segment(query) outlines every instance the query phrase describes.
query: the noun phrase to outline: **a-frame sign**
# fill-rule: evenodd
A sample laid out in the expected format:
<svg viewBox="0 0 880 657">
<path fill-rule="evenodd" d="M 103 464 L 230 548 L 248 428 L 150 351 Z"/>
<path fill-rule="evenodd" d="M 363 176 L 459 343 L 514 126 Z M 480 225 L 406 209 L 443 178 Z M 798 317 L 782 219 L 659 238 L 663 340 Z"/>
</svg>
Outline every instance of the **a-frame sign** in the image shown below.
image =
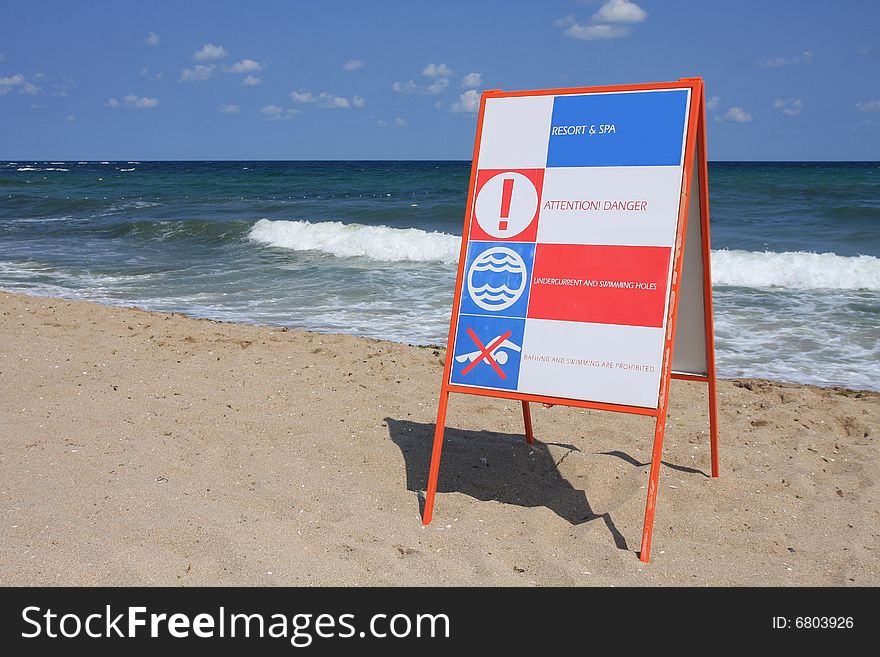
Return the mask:
<svg viewBox="0 0 880 657">
<path fill-rule="evenodd" d="M 648 562 L 671 378 L 707 382 L 708 388 L 712 477 L 718 476 L 718 438 L 711 285 L 704 84 L 700 78 L 684 78 L 678 82 L 511 92 L 485 91 L 481 99 L 459 263 L 423 520 L 431 523 L 438 479 L 447 404 L 452 391 L 521 401 L 527 441 L 533 442 L 530 401 L 634 414 L 656 418 L 640 559 Z"/>
</svg>

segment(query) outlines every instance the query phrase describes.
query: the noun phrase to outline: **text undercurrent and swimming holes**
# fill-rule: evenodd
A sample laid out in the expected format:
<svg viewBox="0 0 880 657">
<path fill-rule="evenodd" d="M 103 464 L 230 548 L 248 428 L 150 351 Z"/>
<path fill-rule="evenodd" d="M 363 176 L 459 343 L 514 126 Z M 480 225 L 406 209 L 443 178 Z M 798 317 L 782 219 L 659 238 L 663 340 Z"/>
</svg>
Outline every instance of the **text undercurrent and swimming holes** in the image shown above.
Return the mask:
<svg viewBox="0 0 880 657">
<path fill-rule="evenodd" d="M 657 281 L 606 280 L 571 278 L 534 277 L 532 281 L 532 286 L 547 285 L 577 287 L 611 288 L 620 289 L 655 291 L 659 288 Z"/>
<path fill-rule="evenodd" d="M 663 324 L 667 282 L 671 249 L 667 247 L 605 245 L 538 244 L 536 251 L 534 266 L 530 277 L 529 318 L 649 327 L 660 328 Z"/>
</svg>

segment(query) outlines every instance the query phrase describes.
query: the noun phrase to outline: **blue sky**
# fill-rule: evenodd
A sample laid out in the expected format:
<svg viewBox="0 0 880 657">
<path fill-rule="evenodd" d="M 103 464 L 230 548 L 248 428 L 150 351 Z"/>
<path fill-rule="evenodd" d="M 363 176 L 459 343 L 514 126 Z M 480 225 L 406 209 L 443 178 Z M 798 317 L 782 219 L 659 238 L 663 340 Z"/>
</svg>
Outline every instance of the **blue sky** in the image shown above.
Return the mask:
<svg viewBox="0 0 880 657">
<path fill-rule="evenodd" d="M 743 1 L 729 2 L 639 0 L 507 2 L 342 1 L 302 2 L 111 2 L 6 2 L 0 13 L 0 159 L 469 159 L 472 150 L 478 93 L 485 88 L 505 90 L 673 80 L 686 76 L 704 76 L 710 99 L 709 156 L 717 160 L 880 160 L 880 2 Z"/>
</svg>

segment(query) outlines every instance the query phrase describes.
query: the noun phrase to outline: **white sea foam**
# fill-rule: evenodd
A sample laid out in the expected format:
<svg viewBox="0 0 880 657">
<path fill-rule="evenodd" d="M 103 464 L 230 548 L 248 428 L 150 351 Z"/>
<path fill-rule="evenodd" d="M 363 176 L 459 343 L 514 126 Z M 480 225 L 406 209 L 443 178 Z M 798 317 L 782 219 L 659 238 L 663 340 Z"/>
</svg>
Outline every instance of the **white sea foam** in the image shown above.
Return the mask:
<svg viewBox="0 0 880 657">
<path fill-rule="evenodd" d="M 81 288 L 95 290 L 109 289 L 122 284 L 139 283 L 156 278 L 159 274 L 152 272 L 129 274 L 120 273 L 111 274 L 56 267 L 36 261 L 15 262 L 7 261 L 0 261 L 0 276 L 9 281 L 24 282 L 39 288 L 45 281 L 65 289 L 74 289 Z"/>
<path fill-rule="evenodd" d="M 880 258 L 865 255 L 848 257 L 830 253 L 786 252 L 780 253 L 733 250 L 717 250 L 712 253 L 713 284 L 717 285 L 762 288 L 774 287 L 804 290 L 817 289 L 859 290 L 880 291 Z"/>
<path fill-rule="evenodd" d="M 64 216 L 50 217 L 37 217 L 17 218 L 14 220 L 16 224 L 22 224 L 33 223 L 37 224 L 68 221 L 74 219 L 69 215 L 62 215 Z"/>
<path fill-rule="evenodd" d="M 48 265 L 33 261 L 16 262 L 4 261 L 0 261 L 0 274 L 5 275 L 28 277 L 36 274 L 40 274 L 51 270 L 52 268 Z"/>
<path fill-rule="evenodd" d="M 140 200 L 123 200 L 115 203 L 105 210 L 100 213 L 100 216 L 106 216 L 128 211 L 148 208 L 161 205 L 160 203 Z"/>
<path fill-rule="evenodd" d="M 314 223 L 303 221 L 273 221 L 262 219 L 252 227 L 248 237 L 264 244 L 299 251 L 318 251 L 341 257 L 364 257 L 381 261 L 430 261 L 456 263 L 461 237 L 444 233 L 334 222 Z M 761 288 L 862 290 L 880 291 L 880 258 L 869 256 L 842 256 L 832 253 L 785 252 L 781 253 L 734 250 L 715 250 L 712 255 L 713 283 L 717 286 L 735 286 Z"/>
<path fill-rule="evenodd" d="M 319 251 L 339 257 L 364 257 L 379 261 L 403 261 L 456 263 L 461 238 L 448 234 L 417 229 L 397 229 L 384 226 L 370 226 L 337 222 L 273 221 L 262 219 L 253 226 L 248 236 L 252 239 L 267 245 L 301 251 Z"/>
</svg>

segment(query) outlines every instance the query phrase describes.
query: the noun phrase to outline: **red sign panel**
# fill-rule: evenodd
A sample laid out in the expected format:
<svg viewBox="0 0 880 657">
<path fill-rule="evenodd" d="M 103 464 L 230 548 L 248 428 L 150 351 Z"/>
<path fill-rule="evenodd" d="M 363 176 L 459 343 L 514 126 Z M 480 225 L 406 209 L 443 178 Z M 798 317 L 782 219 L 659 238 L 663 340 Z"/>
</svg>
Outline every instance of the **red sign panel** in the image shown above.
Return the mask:
<svg viewBox="0 0 880 657">
<path fill-rule="evenodd" d="M 544 244 L 538 243 L 536 252 L 528 311 L 529 318 L 650 327 L 663 327 L 671 249 L 667 247 L 559 244 Z"/>
<path fill-rule="evenodd" d="M 482 170 L 478 172 L 476 187 L 476 199 L 474 203 L 470 234 L 470 240 L 515 240 L 522 242 L 532 242 L 536 239 L 538 219 L 544 175 L 544 169 L 510 169 L 508 170 Z"/>
</svg>

